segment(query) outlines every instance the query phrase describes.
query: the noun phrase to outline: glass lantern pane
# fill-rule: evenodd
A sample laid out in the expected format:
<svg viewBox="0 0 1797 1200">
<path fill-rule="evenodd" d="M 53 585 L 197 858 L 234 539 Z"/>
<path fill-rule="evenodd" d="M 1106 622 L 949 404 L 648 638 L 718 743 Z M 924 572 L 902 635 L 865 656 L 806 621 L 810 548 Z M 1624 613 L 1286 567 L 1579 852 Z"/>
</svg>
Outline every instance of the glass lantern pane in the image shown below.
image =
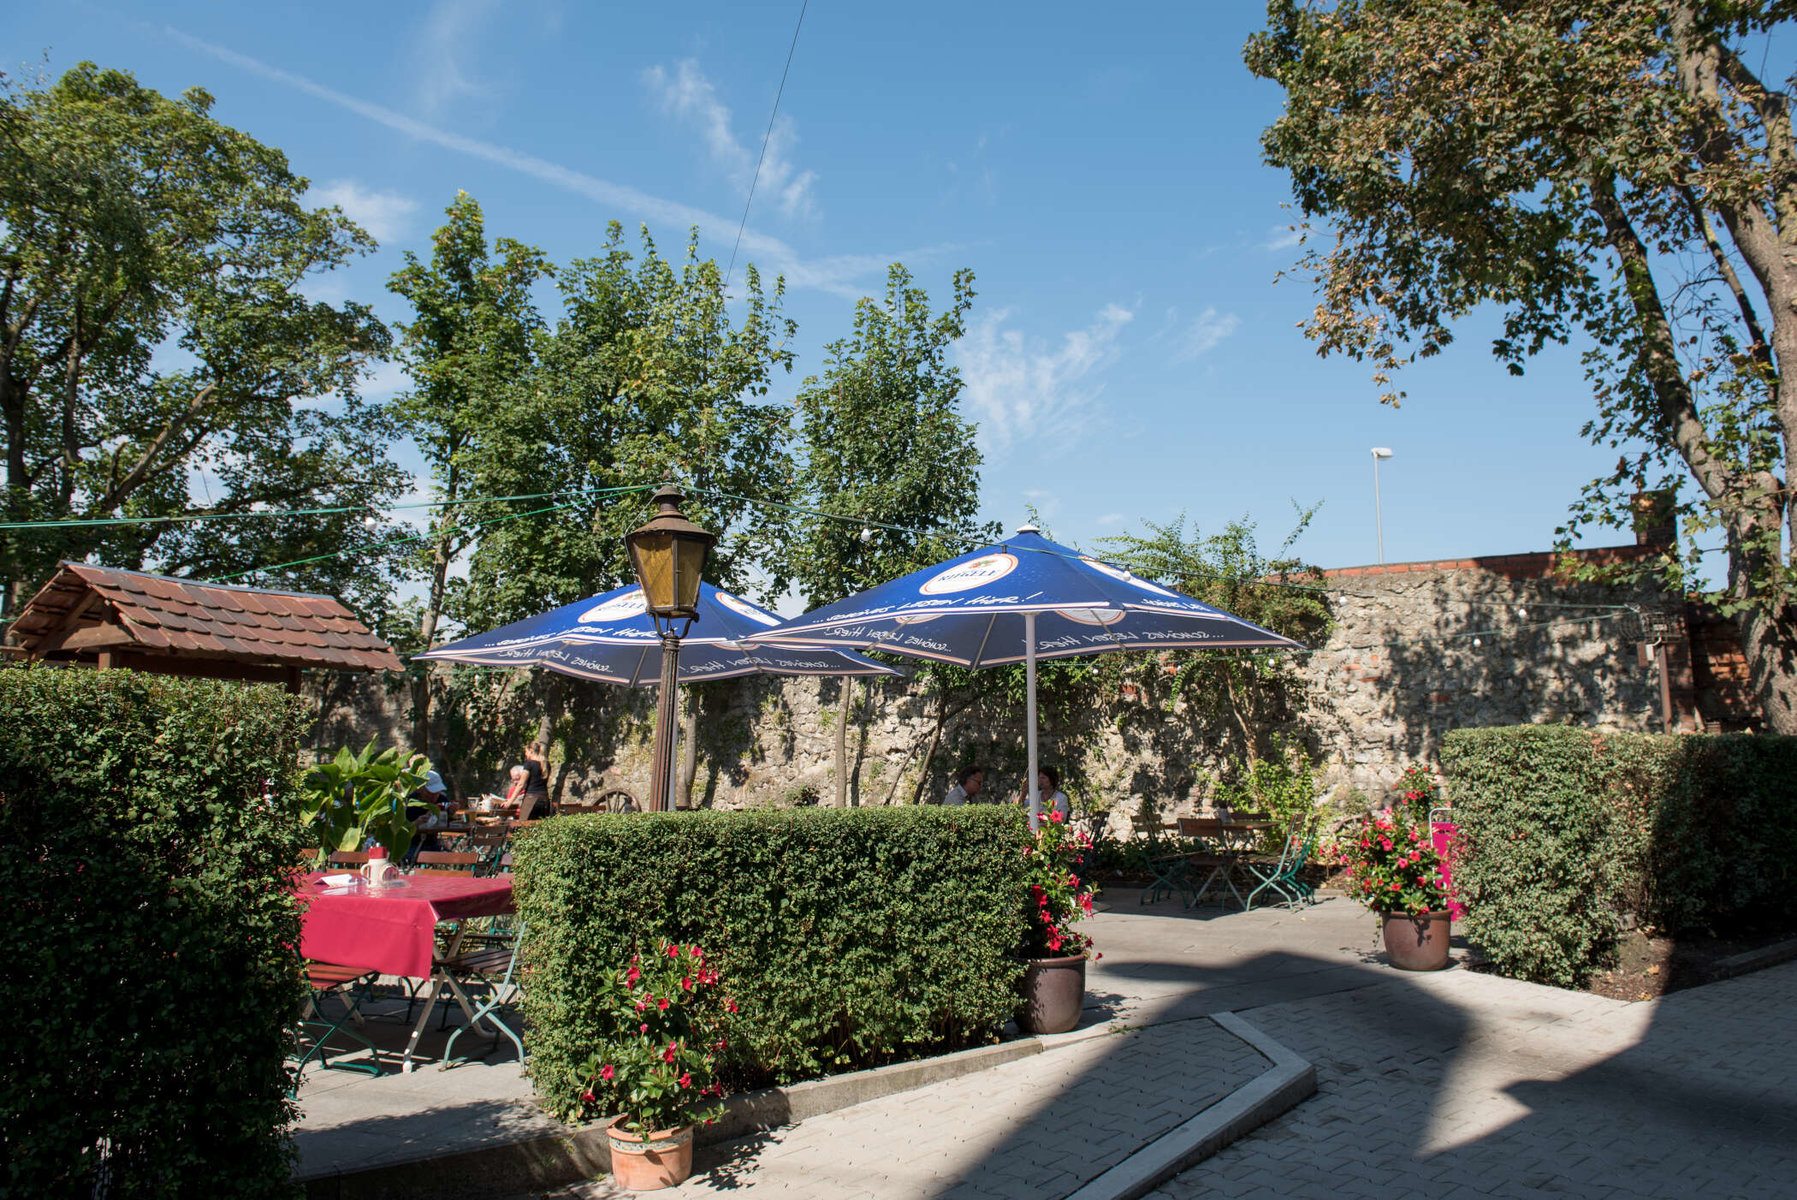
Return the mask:
<svg viewBox="0 0 1797 1200">
<path fill-rule="evenodd" d="M 678 559 L 675 578 L 676 603 L 680 608 L 690 610 L 696 609 L 702 572 L 709 548 L 705 541 L 696 538 L 679 540 L 675 553 Z"/>
<path fill-rule="evenodd" d="M 671 533 L 651 532 L 634 537 L 631 544 L 634 560 L 644 589 L 647 607 L 652 610 L 669 608 L 674 604 L 675 578 L 675 543 Z"/>
</svg>

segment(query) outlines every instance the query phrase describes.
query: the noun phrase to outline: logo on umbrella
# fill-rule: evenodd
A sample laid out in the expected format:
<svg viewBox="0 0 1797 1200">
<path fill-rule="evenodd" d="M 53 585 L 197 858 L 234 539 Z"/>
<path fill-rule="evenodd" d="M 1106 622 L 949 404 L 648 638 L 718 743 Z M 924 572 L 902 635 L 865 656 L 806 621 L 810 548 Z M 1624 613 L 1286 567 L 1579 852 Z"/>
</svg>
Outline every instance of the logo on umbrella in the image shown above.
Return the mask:
<svg viewBox="0 0 1797 1200">
<path fill-rule="evenodd" d="M 776 616 L 767 613 L 732 595 L 719 590 L 714 593 L 718 602 L 735 613 L 764 625 L 772 626 L 780 623 L 780 619 Z"/>
<path fill-rule="evenodd" d="M 640 587 L 606 601 L 579 615 L 577 619 L 580 623 L 598 623 L 625 619 L 644 614 L 646 610 L 646 599 Z"/>
<path fill-rule="evenodd" d="M 938 573 L 919 586 L 919 591 L 927 596 L 964 591 L 1006 576 L 1018 567 L 1018 559 L 1010 553 L 1000 552 L 981 556 Z"/>
</svg>

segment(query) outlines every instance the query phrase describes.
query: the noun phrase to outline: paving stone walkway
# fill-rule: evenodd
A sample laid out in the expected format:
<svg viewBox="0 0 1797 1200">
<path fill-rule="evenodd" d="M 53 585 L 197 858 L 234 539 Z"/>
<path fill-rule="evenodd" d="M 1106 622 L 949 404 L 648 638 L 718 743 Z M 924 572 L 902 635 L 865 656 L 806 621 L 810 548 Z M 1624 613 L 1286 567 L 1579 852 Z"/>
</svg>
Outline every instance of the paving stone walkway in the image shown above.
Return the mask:
<svg viewBox="0 0 1797 1200">
<path fill-rule="evenodd" d="M 1318 1066 L 1320 1094 L 1153 1193 L 1155 1200 L 1297 1197 L 1587 1197 L 1604 1200 L 1644 1197 L 1789 1197 L 1797 1194 L 1797 1045 L 1790 1033 L 1797 1010 L 1797 964 L 1639 1004 L 1533 986 L 1461 970 L 1426 976 L 1396 976 L 1370 987 L 1250 1010 L 1241 1015 Z"/>
<path fill-rule="evenodd" d="M 1094 1036 L 983 1072 L 841 1110 L 714 1151 L 700 1150 L 700 1173 L 681 1187 L 660 1193 L 670 1197 L 711 1197 L 747 1189 L 757 1196 L 898 1200 L 1025 1200 L 1064 1195 L 1265 1071 L 1270 1064 L 1246 1044 L 1203 1017 L 1144 1030 Z M 583 1200 L 620 1194 L 604 1182 L 567 1188 L 554 1196 Z"/>
</svg>

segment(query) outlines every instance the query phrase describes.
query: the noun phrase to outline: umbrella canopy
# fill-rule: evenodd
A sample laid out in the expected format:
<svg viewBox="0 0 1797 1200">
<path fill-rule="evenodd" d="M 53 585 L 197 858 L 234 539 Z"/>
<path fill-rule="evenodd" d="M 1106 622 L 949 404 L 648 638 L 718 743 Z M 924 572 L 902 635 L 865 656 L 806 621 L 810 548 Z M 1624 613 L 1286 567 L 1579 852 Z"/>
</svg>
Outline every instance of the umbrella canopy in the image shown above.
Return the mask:
<svg viewBox="0 0 1797 1200">
<path fill-rule="evenodd" d="M 572 676 L 628 686 L 648 686 L 659 682 L 661 645 L 639 585 L 630 585 L 421 653 L 417 658 L 489 666 L 539 666 Z M 682 683 L 759 674 L 806 675 L 902 675 L 899 670 L 847 650 L 774 646 L 746 647 L 740 640 L 779 624 L 780 617 L 739 597 L 701 583 L 698 605 L 700 617 L 681 641 L 678 678 Z"/>
<path fill-rule="evenodd" d="M 1027 668 L 1028 778 L 1032 825 L 1038 818 L 1035 665 L 1038 660 L 1118 651 L 1190 648 L 1303 648 L 1296 641 L 1041 537 L 1033 526 L 1023 526 L 1009 541 L 970 552 L 851 596 L 754 635 L 755 645 L 870 648 L 980 669 L 1024 662 Z"/>
</svg>

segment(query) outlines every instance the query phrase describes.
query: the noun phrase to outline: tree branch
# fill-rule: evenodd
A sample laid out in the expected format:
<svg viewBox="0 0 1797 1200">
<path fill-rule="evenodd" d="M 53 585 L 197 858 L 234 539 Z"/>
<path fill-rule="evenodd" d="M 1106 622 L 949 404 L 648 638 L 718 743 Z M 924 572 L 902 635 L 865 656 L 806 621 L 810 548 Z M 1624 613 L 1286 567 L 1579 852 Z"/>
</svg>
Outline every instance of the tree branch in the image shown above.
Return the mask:
<svg viewBox="0 0 1797 1200">
<path fill-rule="evenodd" d="M 216 384 L 207 384 L 192 399 L 185 410 L 174 417 L 158 432 L 152 442 L 122 479 L 117 480 L 92 507 L 93 511 L 103 513 L 111 511 L 141 483 L 171 439 L 185 427 L 187 423 L 210 406 L 210 399 L 216 389 Z"/>
</svg>

